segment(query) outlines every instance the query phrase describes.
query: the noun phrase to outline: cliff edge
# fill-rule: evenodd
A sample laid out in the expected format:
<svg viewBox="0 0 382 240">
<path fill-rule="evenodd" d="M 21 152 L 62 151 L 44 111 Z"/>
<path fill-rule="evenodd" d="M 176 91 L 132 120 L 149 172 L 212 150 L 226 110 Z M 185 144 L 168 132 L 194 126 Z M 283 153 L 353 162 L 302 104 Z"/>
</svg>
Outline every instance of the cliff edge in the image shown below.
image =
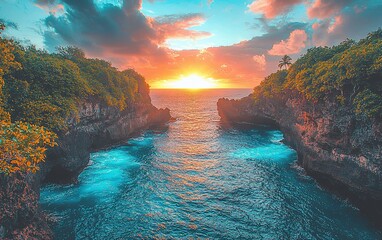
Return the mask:
<svg viewBox="0 0 382 240">
<path fill-rule="evenodd" d="M 290 56 L 285 55 L 279 62 L 280 70 L 267 76 L 254 90 L 253 94 L 240 100 L 219 99 L 218 110 L 223 121 L 236 122 L 247 122 L 277 125 L 284 134 L 286 142 L 298 151 L 298 161 L 306 170 L 308 174 L 315 177 L 319 182 L 335 191 L 345 195 L 370 215 L 377 215 L 382 216 L 382 78 L 382 29 L 378 29 L 357 42 L 353 40 L 347 39 L 336 46 L 328 47 L 314 47 L 309 50 L 292 64 Z"/>
<path fill-rule="evenodd" d="M 57 147 L 48 150 L 46 161 L 40 167 L 40 171 L 36 174 L 27 174 L 21 173 L 11 176 L 0 175 L 0 239 L 52 239 L 53 235 L 47 224 L 48 217 L 40 211 L 38 202 L 40 185 L 44 182 L 65 183 L 76 182 L 78 176 L 84 168 L 88 165 L 91 151 L 117 144 L 129 138 L 133 133 L 167 123 L 171 118 L 169 109 L 158 109 L 152 105 L 148 88 L 144 85 L 140 90 L 140 99 L 134 102 L 128 102 L 128 107 L 122 111 L 115 107 L 111 107 L 95 97 L 91 97 L 79 103 L 77 117 L 68 119 L 69 127 L 68 131 L 60 134 Z"/>
<path fill-rule="evenodd" d="M 284 134 L 286 143 L 298 151 L 298 162 L 306 170 L 308 174 L 314 177 L 321 183 L 335 191 L 345 195 L 363 209 L 373 214 L 377 213 L 381 215 L 382 210 L 382 125 L 380 121 L 357 116 L 351 107 L 328 100 L 315 103 L 309 101 L 303 96 L 295 92 L 290 92 L 269 98 L 265 97 L 255 102 L 253 94 L 239 100 L 219 99 L 217 105 L 219 114 L 223 122 L 250 122 L 256 124 L 269 124 L 278 126 Z"/>
</svg>

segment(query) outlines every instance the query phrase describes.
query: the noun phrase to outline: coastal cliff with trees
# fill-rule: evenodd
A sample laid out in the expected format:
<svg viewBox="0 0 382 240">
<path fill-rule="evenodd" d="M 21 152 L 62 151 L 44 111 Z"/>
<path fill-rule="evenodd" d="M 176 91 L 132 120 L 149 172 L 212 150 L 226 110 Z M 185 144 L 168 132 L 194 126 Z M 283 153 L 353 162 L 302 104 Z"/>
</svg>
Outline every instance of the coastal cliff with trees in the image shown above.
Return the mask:
<svg viewBox="0 0 382 240">
<path fill-rule="evenodd" d="M 73 47 L 58 48 L 57 53 L 49 53 L 31 46 L 26 47 L 0 36 L 0 118 L 0 239 L 48 239 L 52 238 L 47 222 L 47 218 L 40 210 L 38 204 L 40 185 L 44 182 L 72 183 L 88 164 L 91 151 L 124 141 L 134 132 L 167 122 L 170 118 L 169 109 L 158 109 L 152 105 L 149 93 L 149 87 L 144 78 L 132 69 L 120 71 L 104 60 L 86 58 L 83 50 Z M 0 34 L 5 26 L 1 25 Z"/>
<path fill-rule="evenodd" d="M 254 92 L 249 96 L 239 100 L 219 99 L 218 104 L 218 110 L 222 120 L 228 122 L 248 122 L 258 124 L 266 124 L 276 126 L 283 131 L 286 142 L 292 146 L 298 153 L 298 162 L 307 172 L 325 186 L 347 197 L 363 210 L 373 215 L 381 216 L 382 212 L 382 64 L 382 30 L 379 29 L 358 42 L 348 39 L 337 46 L 329 47 L 315 47 L 310 50 L 287 69 L 278 71 L 266 77 L 260 85 L 254 88 Z"/>
</svg>

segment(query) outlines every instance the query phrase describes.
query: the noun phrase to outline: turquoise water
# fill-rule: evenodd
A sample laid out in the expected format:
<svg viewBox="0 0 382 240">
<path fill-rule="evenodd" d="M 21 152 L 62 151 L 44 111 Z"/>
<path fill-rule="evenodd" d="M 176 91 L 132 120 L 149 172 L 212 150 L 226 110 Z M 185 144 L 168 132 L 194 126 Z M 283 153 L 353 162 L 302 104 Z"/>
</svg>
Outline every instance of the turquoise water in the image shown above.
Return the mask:
<svg viewBox="0 0 382 240">
<path fill-rule="evenodd" d="M 153 90 L 152 95 L 154 104 L 160 107 L 169 107 L 178 120 L 161 129 L 148 131 L 138 137 L 131 139 L 121 146 L 92 154 L 90 164 L 79 177 L 79 183 L 75 185 L 63 186 L 52 185 L 44 187 L 41 192 L 41 202 L 43 209 L 55 217 L 57 222 L 54 228 L 57 239 L 186 239 L 192 238 L 208 239 L 382 239 L 382 234 L 363 218 L 357 209 L 322 189 L 296 165 L 296 153 L 291 149 L 280 142 L 284 136 L 278 130 L 248 126 L 225 126 L 220 123 L 216 108 L 216 102 L 219 97 L 241 97 L 247 95 L 251 90 L 225 90 L 183 91 Z"/>
</svg>

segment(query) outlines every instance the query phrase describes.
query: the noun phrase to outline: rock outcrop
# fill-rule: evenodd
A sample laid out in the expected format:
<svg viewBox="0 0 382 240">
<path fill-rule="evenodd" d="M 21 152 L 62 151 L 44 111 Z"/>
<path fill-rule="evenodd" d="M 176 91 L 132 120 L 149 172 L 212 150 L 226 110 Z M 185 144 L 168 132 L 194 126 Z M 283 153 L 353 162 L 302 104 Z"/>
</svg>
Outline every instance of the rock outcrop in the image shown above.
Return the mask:
<svg viewBox="0 0 382 240">
<path fill-rule="evenodd" d="M 120 111 L 115 107 L 110 107 L 94 98 L 81 103 L 79 106 L 79 121 L 77 124 L 75 118 L 69 120 L 72 124 L 71 129 L 60 137 L 58 141 L 58 147 L 51 149 L 48 153 L 47 160 L 39 174 L 42 181 L 64 183 L 76 181 L 78 175 L 89 162 L 90 152 L 99 149 L 107 147 L 111 145 L 117 144 L 127 139 L 133 133 L 150 127 L 156 125 L 162 124 L 170 120 L 171 117 L 169 109 L 158 109 L 151 104 L 151 101 L 147 101 L 130 104 L 127 109 Z"/>
<path fill-rule="evenodd" d="M 52 239 L 52 233 L 47 224 L 47 217 L 40 210 L 38 206 L 39 193 L 33 175 L 27 174 L 19 174 L 21 173 L 11 176 L 0 175 L 0 239 Z"/>
<path fill-rule="evenodd" d="M 363 118 L 355 115 L 351 106 L 338 104 L 338 101 L 327 99 L 315 103 L 308 101 L 300 95 L 295 93 L 287 93 L 270 98 L 262 98 L 256 105 L 252 95 L 238 100 L 221 99 L 217 102 L 219 114 L 223 122 L 249 122 L 257 124 L 267 124 L 276 125 L 284 134 L 286 143 L 298 151 L 298 161 L 310 175 L 316 178 L 318 182 L 351 200 L 369 215 L 382 216 L 382 121 L 374 119 Z"/>
<path fill-rule="evenodd" d="M 171 118 L 169 109 L 158 109 L 152 105 L 147 86 L 142 86 L 140 90 L 139 99 L 134 102 L 128 103 L 128 107 L 122 111 L 115 107 L 108 106 L 94 97 L 80 103 L 78 107 L 78 116 L 68 119 L 69 128 L 67 132 L 60 134 L 57 147 L 49 150 L 46 161 L 41 166 L 41 170 L 36 174 L 19 174 L 12 176 L 0 175 L 0 239 L 52 239 L 52 234 L 47 224 L 47 219 L 39 208 L 38 203 L 40 186 L 43 181 L 47 182 L 64 183 L 75 182 L 78 176 L 87 165 L 89 161 L 91 151 L 117 144 L 127 139 L 135 132 L 166 123 Z"/>
</svg>

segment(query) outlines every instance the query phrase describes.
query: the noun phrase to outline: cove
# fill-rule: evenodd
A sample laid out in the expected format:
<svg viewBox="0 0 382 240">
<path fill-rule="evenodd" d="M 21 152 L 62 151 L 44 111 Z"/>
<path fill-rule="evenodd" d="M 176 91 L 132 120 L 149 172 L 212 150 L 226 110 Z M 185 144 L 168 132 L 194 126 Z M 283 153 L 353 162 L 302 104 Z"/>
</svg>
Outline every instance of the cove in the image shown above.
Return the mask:
<svg viewBox="0 0 382 240">
<path fill-rule="evenodd" d="M 369 223 L 356 208 L 321 188 L 296 165 L 297 153 L 281 142 L 283 136 L 280 131 L 264 127 L 242 126 L 226 126 L 221 124 L 216 109 L 216 100 L 221 97 L 238 98 L 246 95 L 252 90 L 219 90 L 185 91 L 154 90 L 151 94 L 155 105 L 159 107 L 169 107 L 177 120 L 164 128 L 147 131 L 140 136 L 130 139 L 121 146 L 93 153 L 90 164 L 80 175 L 78 184 L 65 186 L 57 185 L 45 186 L 41 191 L 41 204 L 43 209 L 55 217 L 54 233 L 57 239 L 150 239 L 154 238 L 177 239 L 197 238 L 224 239 L 380 239 L 382 234 Z"/>
</svg>

